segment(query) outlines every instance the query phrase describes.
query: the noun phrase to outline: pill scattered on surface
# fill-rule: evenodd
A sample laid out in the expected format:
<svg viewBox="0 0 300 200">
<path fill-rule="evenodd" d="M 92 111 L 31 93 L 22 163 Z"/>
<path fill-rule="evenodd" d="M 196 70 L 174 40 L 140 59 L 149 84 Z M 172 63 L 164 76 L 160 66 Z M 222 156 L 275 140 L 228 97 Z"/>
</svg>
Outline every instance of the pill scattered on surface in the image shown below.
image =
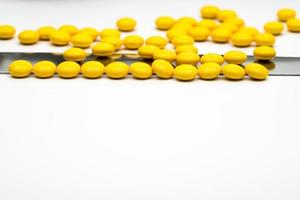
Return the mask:
<svg viewBox="0 0 300 200">
<path fill-rule="evenodd" d="M 209 53 L 204 55 L 200 58 L 200 62 L 203 64 L 208 63 L 216 63 L 220 65 L 222 65 L 224 63 L 224 59 L 223 56 L 219 55 L 220 54 Z"/>
<path fill-rule="evenodd" d="M 189 24 L 192 26 L 195 26 L 197 24 L 197 20 L 195 18 L 188 16 L 185 16 L 178 18 L 176 22 L 176 23 L 180 23 Z"/>
<path fill-rule="evenodd" d="M 63 56 L 65 60 L 70 61 L 75 61 L 77 62 L 82 61 L 86 58 L 87 54 L 83 49 L 74 47 L 75 48 L 71 48 L 64 51 Z"/>
<path fill-rule="evenodd" d="M 200 58 L 199 55 L 193 52 L 183 52 L 179 54 L 176 57 L 176 63 L 179 64 L 188 64 L 195 65 L 198 61 L 199 63 Z"/>
<path fill-rule="evenodd" d="M 171 78 L 173 77 L 174 69 L 173 65 L 169 62 L 164 60 L 155 60 L 152 64 L 152 69 L 155 74 L 160 78 L 166 79 Z"/>
<path fill-rule="evenodd" d="M 131 63 L 129 70 L 133 77 L 140 79 L 147 79 L 151 77 L 152 75 L 152 69 L 150 65 L 146 63 L 142 62 L 136 62 L 132 64 Z"/>
<path fill-rule="evenodd" d="M 108 37 L 101 38 L 101 41 L 105 43 L 108 43 L 113 45 L 115 49 L 116 50 L 120 49 L 122 45 L 122 40 L 118 37 L 113 37 L 115 36 L 110 37 L 106 36 Z"/>
<path fill-rule="evenodd" d="M 58 28 L 58 31 L 66 32 L 67 33 L 71 36 L 72 36 L 78 33 L 78 31 L 79 31 L 77 27 L 73 25 L 65 24 L 67 25 L 63 25 Z"/>
<path fill-rule="evenodd" d="M 276 40 L 275 36 L 269 33 L 259 33 L 261 34 L 257 34 L 254 38 L 254 40 L 257 46 L 272 46 L 274 45 Z"/>
<path fill-rule="evenodd" d="M 13 26 L 9 25 L 0 25 L 0 39 L 10 39 L 14 37 L 16 30 Z"/>
<path fill-rule="evenodd" d="M 92 36 L 85 34 L 79 33 L 72 36 L 71 41 L 72 45 L 75 47 L 84 48 L 88 48 L 92 44 L 93 40 Z"/>
<path fill-rule="evenodd" d="M 57 30 L 53 27 L 51 26 L 43 26 L 39 28 L 38 28 L 37 32 L 39 33 L 39 39 L 42 40 L 49 40 L 50 34 L 51 34 L 55 31 Z"/>
<path fill-rule="evenodd" d="M 114 53 L 115 49 L 113 45 L 108 43 L 102 42 L 96 44 L 92 47 L 92 51 L 93 55 L 100 56 L 110 56 Z"/>
<path fill-rule="evenodd" d="M 198 71 L 196 67 L 192 65 L 187 64 L 183 64 L 178 66 L 174 69 L 174 75 L 176 79 L 184 81 L 189 81 L 194 80 L 196 76 L 198 73 Z"/>
<path fill-rule="evenodd" d="M 165 49 L 161 49 L 159 50 L 154 52 L 153 56 L 154 60 L 160 59 L 165 60 L 171 62 L 175 60 L 176 58 L 176 54 L 174 50 Z"/>
<path fill-rule="evenodd" d="M 247 60 L 247 56 L 244 52 L 235 50 L 231 50 L 233 51 L 228 51 L 228 52 L 224 54 L 224 59 L 227 63 L 232 64 L 238 64 L 238 65 L 242 64 Z"/>
<path fill-rule="evenodd" d="M 296 11 L 293 9 L 288 8 L 284 8 L 279 10 L 278 9 L 277 16 L 279 20 L 285 22 L 290 19 L 293 18 L 297 17 L 296 16 Z"/>
<path fill-rule="evenodd" d="M 242 67 L 238 65 L 234 64 L 228 64 L 224 66 L 223 65 L 222 72 L 223 74 L 226 78 L 234 80 L 240 80 L 244 78 L 245 74 L 245 69 Z"/>
<path fill-rule="evenodd" d="M 135 29 L 136 25 L 137 24 L 135 19 L 127 17 L 125 17 L 120 19 L 116 22 L 116 24 L 117 26 L 120 31 L 127 31 L 125 32 L 133 31 Z"/>
<path fill-rule="evenodd" d="M 119 30 L 111 28 L 106 28 L 102 30 L 101 30 L 99 34 L 101 38 L 102 39 L 106 37 L 115 37 L 120 38 L 121 34 Z"/>
<path fill-rule="evenodd" d="M 269 70 L 267 68 L 260 64 L 256 63 L 251 63 L 245 66 L 246 75 L 247 74 L 252 78 L 258 80 L 263 80 L 267 78 L 269 74 Z"/>
<path fill-rule="evenodd" d="M 18 36 L 18 38 L 21 44 L 24 44 L 29 45 L 37 43 L 39 39 L 39 33 L 36 31 L 30 30 L 27 30 L 20 32 Z"/>
<path fill-rule="evenodd" d="M 172 40 L 172 44 L 176 47 L 182 45 L 190 45 L 194 44 L 194 40 L 191 36 L 185 35 L 181 35 L 179 36 L 175 36 Z"/>
<path fill-rule="evenodd" d="M 98 78 L 102 76 L 104 72 L 104 66 L 101 62 L 95 61 L 87 61 L 89 62 L 85 62 L 81 67 L 81 72 L 84 77 L 94 79 L 94 78 Z"/>
<path fill-rule="evenodd" d="M 217 15 L 219 11 L 219 8 L 217 6 L 211 5 L 205 5 L 207 6 L 203 6 L 200 10 L 200 16 L 201 14 L 202 18 L 207 19 L 213 19 L 217 18 Z"/>
<path fill-rule="evenodd" d="M 188 30 L 188 35 L 192 37 L 195 41 L 206 41 L 210 35 L 210 30 L 208 28 L 199 26 L 197 27 L 195 27 Z"/>
<path fill-rule="evenodd" d="M 274 48 L 267 46 L 262 46 L 255 48 L 253 52 L 253 56 L 254 55 L 256 59 L 261 60 L 271 60 L 276 56 L 276 52 Z"/>
<path fill-rule="evenodd" d="M 218 23 L 213 20 L 209 19 L 204 19 L 202 20 L 196 24 L 198 25 L 196 26 L 208 28 L 210 30 L 212 30 L 218 27 Z"/>
<path fill-rule="evenodd" d="M 33 69 L 32 71 L 35 76 L 39 78 L 48 78 L 53 77 L 56 71 L 56 66 L 53 62 L 44 60 L 46 61 L 40 61 L 34 64 Z"/>
<path fill-rule="evenodd" d="M 296 18 L 291 18 L 293 19 L 289 19 L 287 22 L 288 30 L 291 32 L 300 32 L 300 19 Z"/>
<path fill-rule="evenodd" d="M 63 46 L 68 45 L 71 39 L 70 33 L 69 35 L 67 32 L 59 31 L 55 31 L 51 33 L 49 37 L 50 42 L 54 45 L 61 46 Z"/>
<path fill-rule="evenodd" d="M 231 36 L 231 41 L 234 46 L 241 47 L 246 47 L 250 46 L 253 40 L 253 36 L 249 33 L 243 32 L 245 33 L 241 32 L 240 33 L 236 33 Z"/>
<path fill-rule="evenodd" d="M 128 65 L 126 63 L 122 62 L 113 62 L 109 64 L 108 64 L 105 69 L 106 74 L 109 78 L 113 78 L 117 79 L 124 78 L 128 75 L 129 69 Z"/>
<path fill-rule="evenodd" d="M 155 24 L 157 28 L 157 29 L 162 30 L 167 30 L 171 28 L 174 24 L 175 23 L 175 19 L 173 17 L 167 16 L 160 16 L 162 17 L 158 17 L 155 21 Z"/>
<path fill-rule="evenodd" d="M 187 23 L 177 22 L 172 26 L 171 30 L 172 29 L 178 29 L 182 30 L 187 31 L 193 27 L 193 25 Z"/>
<path fill-rule="evenodd" d="M 200 78 L 205 80 L 209 80 L 216 79 L 220 74 L 221 70 L 221 66 L 219 64 L 215 63 L 204 63 L 206 64 L 202 64 L 198 69 L 198 73 Z"/>
<path fill-rule="evenodd" d="M 73 78 L 77 77 L 80 72 L 80 65 L 77 63 L 73 61 L 65 61 L 61 63 L 57 66 L 57 73 L 60 77 L 65 78 Z"/>
<path fill-rule="evenodd" d="M 135 35 L 130 35 L 126 36 L 123 40 L 123 44 L 125 47 L 126 48 L 131 50 L 135 50 L 142 46 L 144 44 L 144 40 L 141 36 Z"/>
<path fill-rule="evenodd" d="M 222 21 L 222 22 L 226 20 L 228 18 L 232 17 L 236 17 L 237 15 L 237 14 L 234 10 L 224 9 L 226 10 L 222 10 L 218 11 L 217 16 L 218 20 Z"/>
<path fill-rule="evenodd" d="M 153 45 L 158 47 L 162 49 L 163 48 L 165 48 L 166 44 L 167 46 L 168 41 L 167 39 L 161 36 L 150 36 L 150 37 L 146 39 L 145 44 L 148 45 Z"/>
<path fill-rule="evenodd" d="M 214 42 L 220 43 L 224 43 L 228 42 L 232 34 L 232 33 L 229 29 L 221 28 L 216 28 L 218 29 L 214 29 L 211 34 L 211 37 Z"/>
<path fill-rule="evenodd" d="M 238 17 L 228 17 L 230 18 L 226 18 L 224 22 L 227 23 L 235 24 L 238 28 L 239 26 L 239 28 L 244 26 L 245 25 L 245 21 L 242 19 Z"/>
<path fill-rule="evenodd" d="M 99 33 L 98 32 L 95 28 L 90 27 L 87 27 L 80 29 L 77 34 L 85 34 L 91 36 L 93 41 L 95 41 L 97 38 Z"/>
<path fill-rule="evenodd" d="M 13 61 L 9 66 L 9 71 L 11 75 L 12 76 L 18 78 L 22 78 L 26 77 L 30 75 L 32 71 L 32 65 L 29 61 L 23 60 L 15 60 L 17 61 Z"/>
<path fill-rule="evenodd" d="M 160 50 L 160 48 L 156 46 L 152 45 L 144 45 L 146 46 L 142 46 L 138 49 L 138 53 L 141 57 L 146 58 L 153 58 L 154 51 L 155 52 L 157 51 Z"/>
<path fill-rule="evenodd" d="M 166 35 L 170 42 L 174 37 L 178 36 L 187 35 L 187 31 L 182 29 L 169 29 L 166 33 Z"/>
<path fill-rule="evenodd" d="M 276 21 L 272 22 L 269 22 L 264 25 L 264 30 L 268 33 L 275 35 L 279 35 L 283 32 L 284 28 L 283 24 L 281 22 L 277 22 Z"/>
<path fill-rule="evenodd" d="M 220 24 L 218 28 L 222 28 L 227 29 L 231 31 L 233 33 L 237 32 L 239 29 L 240 28 L 236 25 L 232 23 L 230 23 L 224 22 Z"/>
<path fill-rule="evenodd" d="M 178 46 L 177 46 L 175 50 L 177 55 L 178 54 L 179 54 L 183 52 L 193 52 L 197 54 L 198 54 L 198 48 L 196 46 L 190 45 L 180 45 Z"/>
<path fill-rule="evenodd" d="M 254 27 L 248 26 L 244 26 L 242 27 L 237 31 L 240 33 L 248 33 L 252 35 L 254 38 L 258 33 L 259 35 L 259 31 Z"/>
</svg>

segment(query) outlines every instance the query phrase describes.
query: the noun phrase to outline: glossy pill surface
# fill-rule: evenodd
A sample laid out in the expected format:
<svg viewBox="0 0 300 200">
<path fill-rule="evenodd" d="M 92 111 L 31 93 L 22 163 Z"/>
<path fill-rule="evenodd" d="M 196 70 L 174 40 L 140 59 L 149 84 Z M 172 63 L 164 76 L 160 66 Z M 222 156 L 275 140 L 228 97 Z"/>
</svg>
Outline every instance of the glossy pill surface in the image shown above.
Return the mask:
<svg viewBox="0 0 300 200">
<path fill-rule="evenodd" d="M 239 32 L 241 33 L 236 33 L 231 37 L 231 41 L 234 46 L 241 47 L 245 47 L 250 46 L 253 40 L 253 36 L 249 33 L 245 33 Z"/>
<path fill-rule="evenodd" d="M 93 38 L 89 35 L 80 33 L 79 34 L 75 34 L 73 37 L 72 35 L 71 42 L 74 47 L 85 48 L 89 48 L 93 41 Z"/>
<path fill-rule="evenodd" d="M 63 46 L 68 45 L 71 39 L 71 37 L 68 33 L 61 31 L 55 31 L 51 33 L 49 37 L 50 42 L 54 45 L 61 46 Z"/>
<path fill-rule="evenodd" d="M 49 40 L 50 34 L 51 34 L 55 31 L 57 30 L 53 27 L 51 26 L 44 26 L 40 27 L 37 31 L 39 34 L 39 39 L 42 40 Z"/>
<path fill-rule="evenodd" d="M 20 42 L 20 43 L 25 44 L 35 44 L 39 39 L 39 35 L 37 31 L 30 30 L 26 30 L 19 33 L 18 38 Z"/>
<path fill-rule="evenodd" d="M 248 33 L 252 35 L 254 38 L 258 33 L 259 35 L 259 31 L 254 27 L 248 26 L 244 26 L 242 27 L 237 31 L 240 33 Z"/>
<path fill-rule="evenodd" d="M 65 61 L 61 63 L 57 66 L 57 73 L 60 77 L 65 78 L 75 78 L 80 72 L 80 65 L 77 63 L 73 61 Z"/>
<path fill-rule="evenodd" d="M 297 17 L 296 16 L 296 11 L 293 9 L 288 8 L 284 8 L 279 10 L 278 9 L 277 16 L 279 20 L 285 22 L 290 19 L 293 18 Z"/>
<path fill-rule="evenodd" d="M 116 22 L 116 24 L 117 26 L 120 31 L 132 31 L 134 30 L 136 26 L 136 22 L 135 19 L 127 17 L 125 17 L 120 19 Z"/>
<path fill-rule="evenodd" d="M 210 30 L 208 28 L 204 27 L 203 27 L 197 26 L 199 27 L 195 27 L 188 30 L 188 35 L 192 37 L 195 41 L 206 41 L 210 35 Z"/>
<path fill-rule="evenodd" d="M 128 35 L 130 36 L 126 36 L 123 40 L 123 45 L 128 49 L 135 50 L 142 46 L 144 44 L 144 40 L 141 36 L 135 35 Z"/>
<path fill-rule="evenodd" d="M 183 16 L 179 18 L 178 18 L 176 22 L 177 23 L 181 23 L 190 24 L 191 26 L 195 26 L 197 24 L 197 20 L 195 18 L 188 16 Z"/>
<path fill-rule="evenodd" d="M 216 64 L 222 65 L 224 63 L 224 59 L 223 56 L 219 55 L 220 54 L 209 53 L 204 55 L 203 55 L 200 60 L 200 61 L 202 64 L 207 63 L 218 63 Z"/>
<path fill-rule="evenodd" d="M 202 20 L 196 24 L 198 25 L 196 26 L 208 28 L 210 30 L 212 30 L 218 27 L 218 23 L 213 20 L 209 19 L 204 19 Z"/>
<path fill-rule="evenodd" d="M 224 43 L 228 42 L 232 34 L 232 33 L 229 29 L 223 28 L 218 28 L 214 30 L 213 30 L 211 34 L 211 37 L 214 42 L 220 43 Z"/>
<path fill-rule="evenodd" d="M 97 56 L 109 56 L 113 54 L 115 50 L 114 46 L 113 45 L 108 43 L 101 42 L 96 44 L 92 47 L 92 53 Z"/>
<path fill-rule="evenodd" d="M 171 30 L 172 29 L 178 29 L 182 30 L 187 31 L 193 27 L 193 25 L 187 23 L 177 22 L 172 26 Z"/>
<path fill-rule="evenodd" d="M 245 25 L 245 21 L 242 19 L 238 17 L 232 17 L 225 19 L 225 21 L 223 22 L 228 23 L 235 24 L 238 28 L 239 26 L 239 28 L 244 26 Z"/>
<path fill-rule="evenodd" d="M 198 61 L 199 63 L 200 58 L 199 55 L 193 52 L 183 52 L 179 54 L 176 57 L 176 63 L 179 64 L 188 64 L 195 65 Z"/>
<path fill-rule="evenodd" d="M 192 65 L 187 64 L 184 64 L 177 66 L 174 71 L 174 75 L 176 79 L 184 81 L 189 81 L 195 79 L 195 78 L 198 73 L 198 71 L 196 67 Z"/>
<path fill-rule="evenodd" d="M 162 50 L 155 51 L 153 55 L 153 57 L 155 60 L 160 59 L 165 60 L 171 62 L 175 60 L 176 58 L 176 54 L 174 50 L 164 49 L 160 49 Z"/>
<path fill-rule="evenodd" d="M 269 60 L 273 59 L 276 55 L 276 52 L 274 48 L 266 46 L 261 46 L 256 48 L 255 48 L 253 53 L 256 59 L 263 60 Z"/>
<path fill-rule="evenodd" d="M 279 35 L 283 32 L 284 28 L 283 24 L 281 22 L 277 22 L 276 21 L 272 22 L 269 22 L 264 25 L 264 30 L 268 33 L 275 35 Z"/>
<path fill-rule="evenodd" d="M 101 62 L 95 61 L 87 61 L 89 62 L 85 62 L 81 67 L 81 72 L 84 77 L 89 78 L 98 78 L 102 76 L 104 72 L 104 66 Z"/>
<path fill-rule="evenodd" d="M 216 18 L 219 11 L 219 8 L 217 6 L 211 5 L 205 5 L 207 6 L 203 6 L 200 10 L 200 14 L 202 17 L 203 18 L 210 19 L 214 19 Z"/>
<path fill-rule="evenodd" d="M 74 47 L 75 48 L 71 48 L 64 51 L 63 56 L 65 60 L 70 61 L 75 61 L 77 62 L 82 61 L 86 58 L 87 54 L 83 49 Z"/>
<path fill-rule="evenodd" d="M 269 33 L 260 33 L 262 34 L 257 34 L 254 38 L 254 40 L 257 46 L 272 46 L 274 45 L 276 40 L 275 36 Z"/>
<path fill-rule="evenodd" d="M 183 52 L 193 52 L 197 54 L 198 54 L 198 48 L 192 45 L 180 45 L 176 47 L 176 54 L 179 54 Z"/>
<path fill-rule="evenodd" d="M 200 78 L 203 79 L 207 80 L 216 79 L 220 74 L 221 70 L 221 66 L 219 64 L 215 63 L 206 63 L 202 65 L 198 68 L 198 73 Z"/>
<path fill-rule="evenodd" d="M 32 70 L 32 64 L 29 62 L 25 60 L 15 60 L 17 61 L 13 61 L 9 66 L 9 71 L 11 75 L 11 76 L 19 78 L 23 78 L 29 76 L 31 74 Z"/>
<path fill-rule="evenodd" d="M 167 39 L 161 36 L 152 36 L 148 38 L 147 38 L 145 42 L 146 45 L 152 45 L 156 46 L 160 48 L 165 48 L 166 44 L 167 46 L 168 41 Z"/>
<path fill-rule="evenodd" d="M 245 69 L 242 67 L 238 65 L 234 64 L 228 64 L 224 66 L 223 65 L 222 71 L 224 76 L 229 79 L 235 80 L 239 80 L 244 78 L 245 74 Z"/>
<path fill-rule="evenodd" d="M 0 39 L 10 39 L 14 37 L 16 30 L 13 26 L 9 25 L 0 25 Z"/>
<path fill-rule="evenodd" d="M 101 39 L 105 38 L 106 37 L 115 37 L 120 38 L 121 34 L 119 30 L 111 28 L 106 28 L 100 31 L 100 35 Z"/>
<path fill-rule="evenodd" d="M 166 33 L 167 37 L 169 40 L 170 42 L 174 37 L 183 35 L 187 35 L 187 31 L 186 30 L 178 29 L 169 29 Z"/>
<path fill-rule="evenodd" d="M 236 17 L 237 15 L 237 13 L 233 10 L 225 9 L 227 10 L 220 10 L 217 14 L 217 16 L 218 20 L 223 21 L 224 21 L 228 18 L 232 17 Z"/>
<path fill-rule="evenodd" d="M 162 30 L 167 30 L 171 28 L 174 24 L 175 23 L 175 19 L 173 17 L 167 16 L 160 16 L 162 17 L 158 17 L 155 21 L 155 24 L 157 28 L 157 29 Z"/>
<path fill-rule="evenodd" d="M 293 19 L 289 19 L 287 22 L 288 30 L 291 32 L 300 32 L 300 19 L 296 18 L 291 18 Z"/>
<path fill-rule="evenodd" d="M 246 73 L 252 78 L 258 80 L 263 80 L 267 78 L 269 74 L 269 70 L 267 68 L 260 64 L 256 63 L 251 63 L 247 65 L 246 64 L 245 69 Z"/>
<path fill-rule="evenodd" d="M 241 51 L 238 51 L 234 50 L 232 51 L 228 51 L 228 52 L 224 54 L 224 59 L 227 63 L 232 64 L 240 64 L 244 63 L 247 59 L 247 55 Z"/>
<path fill-rule="evenodd" d="M 123 62 L 113 62 L 109 64 L 108 64 L 105 69 L 106 75 L 111 78 L 117 78 L 115 79 L 125 78 L 127 75 L 129 71 L 129 68 L 127 64 Z"/>
<path fill-rule="evenodd" d="M 190 45 L 194 44 L 194 40 L 193 37 L 186 35 L 179 35 L 181 36 L 177 36 L 172 39 L 172 44 L 176 47 L 182 45 Z"/>
<path fill-rule="evenodd" d="M 172 78 L 174 72 L 174 68 L 172 64 L 170 62 L 163 60 L 155 60 L 152 64 L 152 69 L 153 71 L 158 77 L 166 79 L 171 78 Z"/>
<path fill-rule="evenodd" d="M 159 50 L 160 50 L 160 48 L 156 46 L 152 45 L 144 45 L 146 46 L 142 46 L 138 49 L 138 53 L 141 57 L 146 58 L 153 58 L 154 53 Z"/>
<path fill-rule="evenodd" d="M 152 75 L 152 69 L 150 65 L 146 63 L 142 62 L 136 62 L 130 65 L 130 69 L 129 69 L 133 77 L 140 79 L 146 79 L 151 77 Z"/>
<path fill-rule="evenodd" d="M 113 45 L 115 49 L 116 50 L 120 49 L 122 45 L 122 40 L 118 37 L 110 37 L 106 36 L 108 37 L 101 38 L 101 41 L 105 43 L 108 43 Z"/>
<path fill-rule="evenodd" d="M 69 34 L 71 36 L 77 34 L 79 30 L 78 29 L 76 26 L 68 24 L 64 25 L 63 25 L 58 28 L 58 31 L 62 31 Z"/>
<path fill-rule="evenodd" d="M 87 27 L 80 29 L 77 34 L 85 34 L 90 36 L 90 38 L 91 36 L 93 41 L 95 41 L 97 38 L 99 33 L 98 33 L 97 29 L 90 27 Z"/>
<path fill-rule="evenodd" d="M 48 78 L 53 77 L 56 71 L 56 66 L 53 62 L 47 61 L 40 61 L 35 64 L 34 63 L 33 69 L 33 73 L 36 77 L 43 78 Z"/>
</svg>

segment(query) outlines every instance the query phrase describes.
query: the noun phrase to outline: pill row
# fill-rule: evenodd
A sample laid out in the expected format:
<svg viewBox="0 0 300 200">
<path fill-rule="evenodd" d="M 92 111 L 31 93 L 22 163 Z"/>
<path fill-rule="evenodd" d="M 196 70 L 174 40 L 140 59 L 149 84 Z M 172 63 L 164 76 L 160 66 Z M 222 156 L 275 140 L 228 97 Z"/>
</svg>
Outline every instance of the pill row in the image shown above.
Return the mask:
<svg viewBox="0 0 300 200">
<path fill-rule="evenodd" d="M 201 79 L 208 80 L 216 79 L 222 73 L 226 78 L 234 80 L 242 80 L 247 73 L 252 79 L 263 80 L 268 77 L 269 71 L 264 66 L 257 63 L 251 63 L 243 67 L 236 64 L 227 64 L 223 66 L 217 63 L 212 62 L 208 62 L 198 67 L 188 64 L 182 64 L 175 67 L 169 62 L 162 60 L 156 60 L 150 65 L 143 62 L 135 62 L 129 66 L 125 63 L 116 61 L 104 66 L 101 62 L 95 61 L 90 61 L 83 63 L 81 67 L 77 62 L 71 61 L 65 61 L 56 66 L 53 62 L 47 61 L 40 61 L 33 65 L 29 62 L 25 60 L 19 60 L 12 62 L 9 66 L 9 71 L 12 76 L 18 78 L 23 78 L 29 76 L 32 72 L 36 77 L 43 78 L 48 78 L 54 76 L 56 72 L 61 78 L 76 78 L 80 73 L 87 78 L 99 78 L 104 74 L 110 78 L 118 79 L 125 78 L 129 73 L 134 77 L 138 79 L 146 79 L 151 78 L 153 74 L 157 75 L 159 78 L 166 79 L 172 78 L 174 77 L 179 80 L 186 81 L 194 80 L 198 74 Z"/>
</svg>

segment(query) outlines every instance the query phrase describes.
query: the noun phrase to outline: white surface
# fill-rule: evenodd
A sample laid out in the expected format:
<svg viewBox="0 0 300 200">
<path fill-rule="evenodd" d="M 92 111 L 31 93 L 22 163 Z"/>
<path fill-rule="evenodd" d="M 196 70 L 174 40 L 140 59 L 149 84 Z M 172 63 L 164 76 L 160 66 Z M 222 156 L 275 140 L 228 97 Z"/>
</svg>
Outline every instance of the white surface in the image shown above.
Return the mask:
<svg viewBox="0 0 300 200">
<path fill-rule="evenodd" d="M 0 75 L 1 98 L 0 102 L 0 199 L 7 200 L 73 199 L 150 200 L 154 199 L 191 200 L 254 200 L 300 200 L 300 148 L 299 143 L 300 77 L 270 77 L 267 81 L 261 82 L 246 80 L 236 82 L 223 80 L 209 81 L 196 80 L 185 84 L 174 80 L 155 80 L 139 81 L 128 78 L 124 80 L 110 80 L 105 78 L 97 80 L 87 80 L 80 78 L 72 80 L 64 80 L 57 78 L 42 80 L 34 78 L 20 79 L 13 79 L 5 75 Z M 110 20 L 114 21 L 113 16 L 131 14 L 142 20 L 151 21 L 159 14 L 174 13 L 180 15 L 195 13 L 202 4 L 197 1 L 176 1 L 140 2 L 130 6 L 118 1 L 100 1 L 101 6 L 95 7 L 85 1 L 27 1 L 15 0 L 7 2 L 0 1 L 2 19 L 21 28 L 41 24 L 75 23 L 82 26 L 99 24 L 99 28 L 103 24 Z M 217 5 L 244 11 L 240 14 L 249 19 L 255 13 L 262 13 L 259 17 L 263 20 L 271 18 L 263 13 L 273 13 L 282 5 L 299 8 L 299 2 L 265 1 L 259 3 L 252 1 L 225 1 L 214 1 Z M 253 23 L 260 20 L 253 17 Z M 5 47 L 0 45 L 1 52 Z"/>
</svg>

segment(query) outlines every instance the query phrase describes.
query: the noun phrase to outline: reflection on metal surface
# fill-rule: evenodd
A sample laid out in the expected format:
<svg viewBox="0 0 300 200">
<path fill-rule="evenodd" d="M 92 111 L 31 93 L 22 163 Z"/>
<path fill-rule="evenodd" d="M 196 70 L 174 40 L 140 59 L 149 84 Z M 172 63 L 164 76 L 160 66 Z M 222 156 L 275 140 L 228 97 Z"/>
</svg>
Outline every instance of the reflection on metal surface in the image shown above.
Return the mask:
<svg viewBox="0 0 300 200">
<path fill-rule="evenodd" d="M 300 58 L 280 57 L 275 58 L 273 61 L 261 61 L 255 60 L 253 56 L 248 56 L 248 60 L 245 64 L 252 62 L 255 62 L 263 65 L 270 70 L 270 75 L 277 76 L 300 76 Z M 11 62 L 15 60 L 22 59 L 28 60 L 33 63 L 43 60 L 48 60 L 53 62 L 57 64 L 64 61 L 64 60 L 61 54 L 47 53 L 0 53 L 0 73 L 4 74 L 8 72 L 8 67 Z M 142 58 L 137 54 L 133 53 L 127 54 L 123 54 L 117 53 L 112 56 L 108 57 L 97 57 L 93 55 L 88 56 L 85 61 L 93 60 L 101 62 L 106 65 L 114 61 L 122 61 L 128 64 L 135 62 L 141 61 L 150 64 L 154 61 L 151 59 L 146 59 Z"/>
</svg>

